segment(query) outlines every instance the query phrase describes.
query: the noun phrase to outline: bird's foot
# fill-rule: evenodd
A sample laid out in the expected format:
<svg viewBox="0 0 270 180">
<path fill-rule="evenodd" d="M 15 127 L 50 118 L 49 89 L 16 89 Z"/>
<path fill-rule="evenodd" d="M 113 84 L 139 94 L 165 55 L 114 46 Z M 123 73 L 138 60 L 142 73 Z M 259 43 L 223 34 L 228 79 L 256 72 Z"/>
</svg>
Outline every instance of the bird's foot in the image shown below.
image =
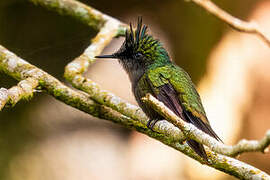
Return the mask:
<svg viewBox="0 0 270 180">
<path fill-rule="evenodd" d="M 155 131 L 153 129 L 154 125 L 160 120 L 156 119 L 153 119 L 155 120 L 149 120 L 147 123 L 147 127 L 153 131 L 154 133 Z"/>
</svg>

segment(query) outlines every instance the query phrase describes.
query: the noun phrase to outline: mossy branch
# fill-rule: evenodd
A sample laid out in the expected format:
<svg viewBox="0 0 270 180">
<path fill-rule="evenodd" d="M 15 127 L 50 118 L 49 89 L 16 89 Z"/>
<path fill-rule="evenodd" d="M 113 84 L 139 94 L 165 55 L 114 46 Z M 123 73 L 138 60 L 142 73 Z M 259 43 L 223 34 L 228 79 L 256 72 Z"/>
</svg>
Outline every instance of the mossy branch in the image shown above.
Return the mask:
<svg viewBox="0 0 270 180">
<path fill-rule="evenodd" d="M 38 86 L 42 88 L 48 93 L 59 100 L 73 107 L 99 118 L 106 119 L 150 136 L 200 162 L 205 163 L 183 140 L 185 140 L 185 136 L 200 141 L 200 137 L 194 136 L 183 129 L 184 134 L 177 128 L 165 120 L 157 123 L 154 128 L 155 132 L 149 130 L 146 126 L 148 119 L 139 108 L 126 102 L 118 97 L 107 91 L 102 90 L 97 84 L 89 79 L 83 77 L 82 73 L 86 71 L 89 65 L 94 62 L 94 56 L 99 54 L 102 50 L 111 40 L 115 36 L 122 35 L 127 26 L 116 20 L 88 6 L 73 0 L 29 0 L 35 3 L 62 14 L 74 17 L 90 26 L 100 30 L 96 38 L 92 40 L 92 45 L 87 48 L 83 54 L 68 65 L 65 72 L 65 77 L 77 88 L 85 92 L 82 92 L 71 89 L 47 73 L 25 61 L 1 46 L 0 47 L 0 69 L 12 77 L 19 80 L 24 80 L 30 78 L 38 82 Z M 258 169 L 236 159 L 213 152 L 208 150 L 209 163 L 207 165 L 214 168 L 242 179 L 270 179 L 269 175 Z M 202 143 L 208 145 L 202 139 Z M 210 148 L 212 144 L 208 144 Z M 203 136 L 204 134 L 199 134 Z"/>
<path fill-rule="evenodd" d="M 58 13 L 62 15 L 67 15 L 72 17 L 78 20 L 83 23 L 88 25 L 95 29 L 100 29 L 103 25 L 105 21 L 106 18 L 107 17 L 98 11 L 88 6 L 83 4 L 78 1 L 68 0 L 28 0 L 30 1 L 36 5 L 39 5 L 44 7 L 50 10 L 56 11 Z"/>
<path fill-rule="evenodd" d="M 40 5 L 48 9 L 53 10 L 59 13 L 59 14 L 68 15 L 75 18 L 84 23 L 96 29 L 100 29 L 106 21 L 114 19 L 106 14 L 104 14 L 93 8 L 75 0 L 28 0 L 35 4 Z M 266 33 L 259 25 L 259 24 L 254 21 L 248 22 L 241 20 L 231 15 L 219 7 L 214 3 L 210 0 L 190 0 L 207 11 L 236 30 L 242 32 L 254 34 L 258 36 L 270 47 L 270 37 Z M 129 27 L 126 24 L 122 23 L 122 27 L 119 28 L 117 36 L 120 35 L 124 35 L 124 29 Z"/>
<path fill-rule="evenodd" d="M 10 90 L 6 90 L 2 87 L 1 93 L 1 97 L 4 97 L 6 103 L 11 98 L 11 101 L 17 102 L 20 98 L 24 97 L 28 97 L 32 95 L 33 89 L 37 86 L 39 86 L 45 91 L 61 101 L 67 104 L 80 110 L 88 113 L 96 117 L 114 120 L 115 121 L 118 117 L 121 122 L 123 119 L 128 120 L 129 118 L 122 115 L 116 112 L 111 109 L 97 103 L 91 100 L 90 96 L 85 93 L 81 93 L 70 88 L 63 84 L 58 80 L 52 76 L 47 73 L 24 60 L 18 57 L 7 49 L 0 45 L 0 70 L 12 77 L 20 81 L 17 87 L 13 88 L 17 91 L 16 98 L 11 97 L 10 98 L 9 92 L 12 88 Z"/>
<path fill-rule="evenodd" d="M 240 142 L 235 145 L 231 146 L 226 145 L 218 141 L 212 137 L 198 129 L 193 125 L 184 121 L 176 115 L 168 108 L 165 105 L 150 94 L 147 94 L 143 99 L 144 101 L 153 107 L 153 108 L 170 122 L 180 129 L 181 129 L 184 135 L 188 138 L 193 139 L 209 147 L 211 150 L 223 155 L 230 156 L 234 157 L 241 154 L 241 153 L 248 152 L 264 152 L 268 151 L 267 147 L 269 146 L 270 142 L 270 130 L 268 130 L 264 138 L 259 141 L 252 140 L 252 141 L 245 140 L 241 140 Z"/>
<path fill-rule="evenodd" d="M 15 79 L 21 80 L 29 78 L 33 78 L 39 82 L 39 86 L 57 99 L 69 105 L 94 116 L 120 124 L 125 127 L 141 132 L 153 138 L 154 138 L 171 147 L 202 163 L 205 163 L 187 144 L 182 142 L 184 139 L 179 129 L 166 121 L 158 122 L 155 128 L 156 129 L 160 130 L 160 133 L 149 130 L 146 126 L 146 121 L 138 121 L 122 114 L 106 106 L 94 102 L 88 94 L 76 91 L 66 86 L 56 79 L 47 73 L 23 60 L 0 45 L 0 69 Z M 215 168 L 226 173 L 242 179 L 270 179 L 269 175 L 262 171 L 245 163 L 235 159 L 209 151 L 207 151 L 209 160 L 208 166 Z M 145 118 L 145 116 L 140 117 L 140 113 L 135 115 L 136 119 Z M 133 111 L 133 108 L 129 109 L 129 105 L 125 104 L 127 113 L 129 110 Z M 123 100 L 109 93 L 109 97 L 114 97 L 124 102 Z M 140 111 L 135 105 L 134 107 Z M 165 129 L 165 133 L 161 132 Z"/>
<path fill-rule="evenodd" d="M 111 108 L 128 117 L 134 122 L 139 122 L 145 126 L 148 119 L 142 112 L 140 109 L 135 106 L 129 104 L 109 92 L 103 90 L 94 82 L 82 76 L 82 75 L 87 69 L 90 64 L 94 62 L 94 56 L 99 54 L 102 50 L 111 40 L 114 36 L 123 35 L 123 28 L 127 27 L 114 19 L 106 16 L 106 22 L 96 37 L 92 41 L 92 43 L 82 55 L 67 65 L 65 71 L 65 78 L 75 87 L 88 93 L 92 99 L 99 103 Z M 211 163 L 208 165 L 235 176 L 243 179 L 258 178 L 264 177 L 269 178 L 268 175 L 261 171 L 237 160 L 208 151 Z M 142 131 L 142 129 L 137 127 L 136 123 L 133 124 L 135 129 L 157 139 L 166 144 L 180 151 L 204 164 L 202 159 L 195 154 L 186 144 L 180 144 L 180 142 L 184 140 L 182 133 L 165 121 L 161 122 L 158 122 L 154 129 L 155 131 L 163 133 L 158 136 L 153 132 L 149 132 Z M 123 120 L 122 124 L 127 124 Z"/>
<path fill-rule="evenodd" d="M 76 19 L 81 22 L 88 25 L 93 28 L 98 30 L 101 29 L 108 20 L 113 20 L 117 21 L 117 20 L 97 10 L 78 1 L 74 0 L 28 0 L 31 2 L 35 4 L 35 5 L 39 5 L 46 8 L 46 9 L 54 11 L 60 14 L 61 15 L 66 15 Z M 125 24 L 119 22 L 121 25 L 119 29 L 119 33 L 122 34 L 124 29 L 127 27 Z"/>
<path fill-rule="evenodd" d="M 7 104 L 11 106 L 13 106 L 22 99 L 28 99 L 32 97 L 36 87 L 38 86 L 38 81 L 32 78 L 27 78 L 27 79 L 20 81 L 17 86 L 13 86 L 12 88 L 8 89 L 4 88 L 0 88 L 0 110 Z"/>
</svg>

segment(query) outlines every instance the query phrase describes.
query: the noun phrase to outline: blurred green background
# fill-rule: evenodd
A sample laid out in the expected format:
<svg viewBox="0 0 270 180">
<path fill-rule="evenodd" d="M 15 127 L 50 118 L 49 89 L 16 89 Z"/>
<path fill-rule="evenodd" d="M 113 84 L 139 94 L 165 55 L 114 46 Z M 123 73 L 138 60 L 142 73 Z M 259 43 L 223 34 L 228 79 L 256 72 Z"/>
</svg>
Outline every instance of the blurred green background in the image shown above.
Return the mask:
<svg viewBox="0 0 270 180">
<path fill-rule="evenodd" d="M 189 72 L 194 82 L 197 83 L 206 72 L 206 60 L 213 47 L 218 43 L 223 34 L 230 28 L 228 26 L 193 3 L 182 0 L 147 0 L 143 1 L 139 0 L 131 0 L 127 1 L 121 0 L 108 1 L 104 0 L 93 1 L 89 0 L 83 0 L 82 2 L 87 4 L 101 11 L 126 23 L 135 22 L 139 15 L 143 16 L 147 24 L 153 25 L 153 32 L 159 39 L 159 31 L 163 35 L 161 39 L 168 46 L 169 53 L 175 62 Z M 56 13 L 35 5 L 25 0 L 0 0 L 0 44 L 40 68 L 63 81 L 63 74 L 65 65 L 83 52 L 97 32 L 85 25 L 68 16 L 61 16 Z M 70 108 L 67 109 L 80 115 L 76 116 L 60 116 L 61 113 L 51 113 L 47 106 L 54 106 L 57 112 L 64 105 L 50 97 L 41 93 L 37 93 L 33 99 L 28 102 L 24 101 L 20 102 L 13 108 L 5 108 L 0 114 L 0 179 L 15 179 L 10 173 L 12 168 L 10 164 L 16 157 L 23 153 L 27 152 L 29 147 L 33 147 L 42 142 L 52 138 L 53 139 L 60 136 L 66 136 L 70 133 L 81 131 L 103 130 L 108 131 L 120 139 L 124 146 L 128 143 L 130 132 L 109 122 L 100 121 Z M 258 1 L 254 0 L 216 0 L 215 3 L 224 9 L 237 17 L 246 18 L 246 17 Z M 0 87 L 8 88 L 16 84 L 16 81 L 0 72 Z M 47 179 L 46 176 L 40 179 Z M 53 114 L 50 116 L 46 114 Z"/>
</svg>

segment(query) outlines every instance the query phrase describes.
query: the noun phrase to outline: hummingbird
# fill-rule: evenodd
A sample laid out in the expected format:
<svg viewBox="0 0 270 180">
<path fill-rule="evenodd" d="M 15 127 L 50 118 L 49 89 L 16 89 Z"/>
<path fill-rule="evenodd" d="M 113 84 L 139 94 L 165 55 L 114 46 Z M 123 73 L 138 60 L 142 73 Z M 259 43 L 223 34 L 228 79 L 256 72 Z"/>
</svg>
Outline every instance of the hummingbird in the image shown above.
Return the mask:
<svg viewBox="0 0 270 180">
<path fill-rule="evenodd" d="M 132 87 L 132 91 L 138 104 L 144 112 L 150 119 L 146 126 L 152 130 L 156 122 L 160 120 L 164 120 L 164 118 L 146 103 L 141 100 L 148 92 L 160 101 L 178 116 L 185 121 L 194 125 L 199 129 L 220 141 L 222 141 L 213 130 L 210 125 L 203 107 L 200 96 L 196 90 L 195 86 L 187 72 L 172 62 L 167 52 L 160 41 L 147 33 L 147 26 L 142 24 L 142 17 L 139 16 L 136 30 L 134 33 L 132 25 L 130 22 L 130 29 L 125 31 L 125 40 L 118 51 L 110 55 L 106 55 L 96 56 L 96 58 L 110 58 L 117 59 L 127 73 L 131 82 Z M 196 153 L 206 161 L 208 160 L 205 150 L 203 145 L 189 138 L 186 142 Z"/>
</svg>

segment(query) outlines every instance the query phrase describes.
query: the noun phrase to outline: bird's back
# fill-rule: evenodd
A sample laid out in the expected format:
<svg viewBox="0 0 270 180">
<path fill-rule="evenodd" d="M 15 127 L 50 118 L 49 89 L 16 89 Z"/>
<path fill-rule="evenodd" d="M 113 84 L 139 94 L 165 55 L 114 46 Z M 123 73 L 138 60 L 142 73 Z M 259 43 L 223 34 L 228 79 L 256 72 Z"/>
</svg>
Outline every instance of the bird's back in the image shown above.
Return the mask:
<svg viewBox="0 0 270 180">
<path fill-rule="evenodd" d="M 186 121 L 194 125 L 201 130 L 219 140 L 221 140 L 212 129 L 206 116 L 206 114 L 202 104 L 201 99 L 194 85 L 191 80 L 190 76 L 183 69 L 172 63 L 169 63 L 163 66 L 153 67 L 149 68 L 146 74 L 146 78 L 149 86 L 151 86 L 152 94 L 161 101 L 168 107 L 176 114 Z"/>
</svg>

